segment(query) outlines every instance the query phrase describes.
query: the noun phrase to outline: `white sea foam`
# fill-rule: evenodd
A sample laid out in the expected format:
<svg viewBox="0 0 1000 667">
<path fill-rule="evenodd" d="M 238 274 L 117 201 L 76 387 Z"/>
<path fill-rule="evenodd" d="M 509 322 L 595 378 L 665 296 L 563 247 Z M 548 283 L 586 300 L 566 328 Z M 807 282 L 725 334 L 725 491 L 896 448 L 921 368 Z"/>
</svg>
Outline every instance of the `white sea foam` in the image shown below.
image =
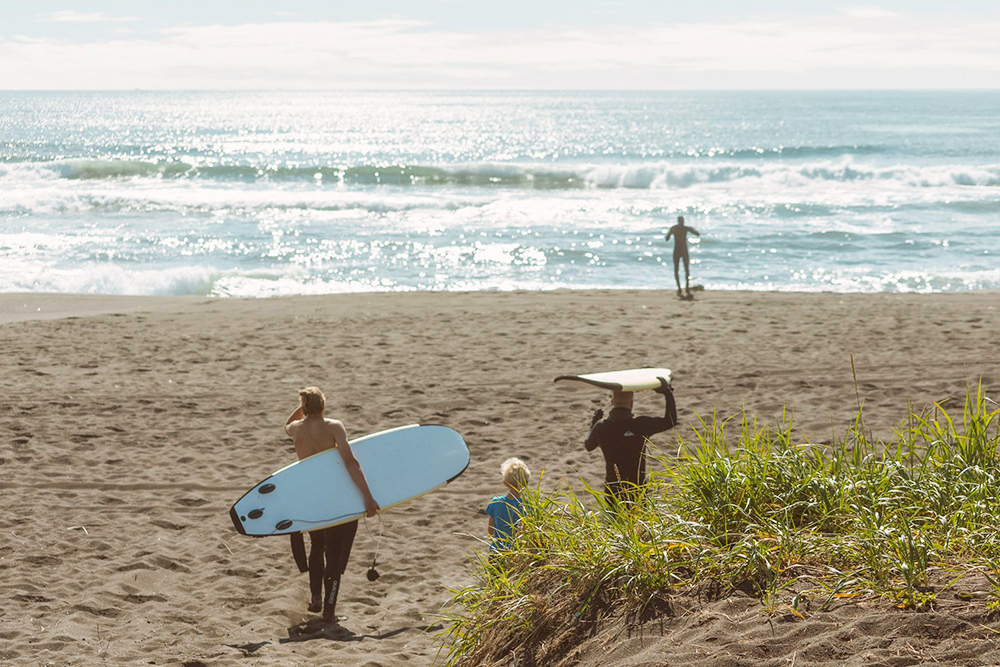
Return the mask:
<svg viewBox="0 0 1000 667">
<path fill-rule="evenodd" d="M 634 165 L 598 165 L 579 169 L 587 182 L 598 187 L 653 189 L 682 189 L 704 184 L 725 183 L 748 181 L 757 188 L 763 183 L 802 187 L 818 182 L 856 183 L 866 181 L 879 181 L 914 187 L 975 186 L 988 187 L 1000 185 L 1000 165 L 945 165 L 923 166 L 908 165 L 878 166 L 859 164 L 847 158 L 840 160 L 801 164 L 793 163 L 749 164 L 712 162 L 708 164 L 699 164 L 668 162 Z"/>
<path fill-rule="evenodd" d="M 158 296 L 171 295 L 198 295 L 252 297 L 264 297 L 303 294 L 321 294 L 376 291 L 400 291 L 408 288 L 385 280 L 317 280 L 301 267 L 287 265 L 273 269 L 241 270 L 233 269 L 221 270 L 201 265 L 189 265 L 158 269 L 134 269 L 107 262 L 88 262 L 74 268 L 57 268 L 24 262 L 17 266 L 9 263 L 0 273 L 0 292 L 37 292 Z"/>
<path fill-rule="evenodd" d="M 301 189 L 285 188 L 236 187 L 226 184 L 180 183 L 153 180 L 114 184 L 103 182 L 78 182 L 65 185 L 43 180 L 32 183 L 21 182 L 8 188 L 0 180 L 0 212 L 18 215 L 114 211 L 153 212 L 229 211 L 239 214 L 246 211 L 279 210 L 330 212 L 348 211 L 377 214 L 421 209 L 450 211 L 486 204 L 491 198 L 463 193 L 407 192 L 389 194 L 383 193 L 348 191 L 334 188 L 305 191 Z"/>
<path fill-rule="evenodd" d="M 187 266 L 162 269 L 129 269 L 117 264 L 89 262 L 75 268 L 57 268 L 50 265 L 24 262 L 20 267 L 8 265 L 0 274 L 0 292 L 46 292 L 92 294 L 139 295 L 166 295 L 209 294 L 215 281 L 220 274 L 212 269 L 204 266 Z"/>
</svg>

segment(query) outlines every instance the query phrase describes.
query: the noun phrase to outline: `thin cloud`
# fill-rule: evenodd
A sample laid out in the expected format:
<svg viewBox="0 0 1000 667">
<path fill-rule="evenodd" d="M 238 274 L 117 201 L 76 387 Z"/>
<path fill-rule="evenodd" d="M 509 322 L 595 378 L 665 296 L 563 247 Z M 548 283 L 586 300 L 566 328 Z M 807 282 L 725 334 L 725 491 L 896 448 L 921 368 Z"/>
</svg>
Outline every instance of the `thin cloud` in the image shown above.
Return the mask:
<svg viewBox="0 0 1000 667">
<path fill-rule="evenodd" d="M 62 10 L 39 15 L 34 19 L 39 22 L 68 23 L 106 23 L 133 22 L 139 20 L 137 17 L 118 17 L 110 16 L 102 12 L 88 13 L 79 12 L 74 10 Z"/>
<path fill-rule="evenodd" d="M 868 27 L 840 13 L 818 18 L 631 26 L 621 25 L 471 32 L 447 30 L 426 22 L 404 19 L 359 22 L 299 21 L 171 27 L 151 36 L 72 42 L 65 40 L 0 40 L 0 89 L 93 89 L 400 88 L 545 88 L 549 89 L 684 88 L 996 88 L 1000 66 L 1000 24 L 939 17 L 902 17 L 887 28 L 879 22 Z"/>
<path fill-rule="evenodd" d="M 861 19 L 874 19 L 900 16 L 898 13 L 878 7 L 871 6 L 869 7 L 857 7 L 844 9 L 842 13 L 850 18 Z"/>
</svg>

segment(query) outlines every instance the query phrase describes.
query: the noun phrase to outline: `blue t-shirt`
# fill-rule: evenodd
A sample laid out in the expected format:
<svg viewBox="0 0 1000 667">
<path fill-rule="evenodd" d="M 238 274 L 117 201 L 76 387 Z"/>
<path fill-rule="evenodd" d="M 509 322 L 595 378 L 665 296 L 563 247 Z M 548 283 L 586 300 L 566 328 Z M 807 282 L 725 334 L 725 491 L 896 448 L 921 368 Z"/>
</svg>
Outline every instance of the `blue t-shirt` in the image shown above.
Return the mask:
<svg viewBox="0 0 1000 667">
<path fill-rule="evenodd" d="M 496 496 L 490 502 L 485 509 L 486 514 L 493 518 L 494 529 L 493 540 L 490 546 L 490 551 L 496 551 L 508 549 L 513 539 L 513 533 L 520 519 L 521 502 L 520 498 L 513 498 L 506 496 Z"/>
</svg>

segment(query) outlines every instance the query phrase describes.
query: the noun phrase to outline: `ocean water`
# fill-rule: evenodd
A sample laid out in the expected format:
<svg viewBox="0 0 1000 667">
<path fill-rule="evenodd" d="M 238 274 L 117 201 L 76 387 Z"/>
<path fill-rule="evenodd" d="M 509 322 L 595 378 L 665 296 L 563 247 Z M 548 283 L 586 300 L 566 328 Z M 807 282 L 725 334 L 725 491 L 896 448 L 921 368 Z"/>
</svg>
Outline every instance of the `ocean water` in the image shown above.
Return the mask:
<svg viewBox="0 0 1000 667">
<path fill-rule="evenodd" d="M 592 288 L 673 288 L 672 251 L 662 236 L 679 214 L 702 235 L 691 246 L 692 282 L 709 288 L 855 292 L 925 292 L 1000 289 L 1000 93 L 362 92 L 194 92 L 50 93 L 0 92 L 0 291 L 255 296 L 373 291 Z"/>
</svg>

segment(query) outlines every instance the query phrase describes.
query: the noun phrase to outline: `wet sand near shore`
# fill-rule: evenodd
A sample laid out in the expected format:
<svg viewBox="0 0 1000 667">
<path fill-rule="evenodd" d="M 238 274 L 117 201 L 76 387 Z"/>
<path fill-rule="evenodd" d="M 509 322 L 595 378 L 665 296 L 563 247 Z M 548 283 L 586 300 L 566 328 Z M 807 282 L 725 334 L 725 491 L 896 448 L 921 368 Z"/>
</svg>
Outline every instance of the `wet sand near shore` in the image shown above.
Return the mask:
<svg viewBox="0 0 1000 667">
<path fill-rule="evenodd" d="M 770 421 L 789 408 L 801 438 L 821 443 L 849 425 L 863 399 L 866 426 L 887 437 L 908 406 L 964 397 L 967 384 L 981 380 L 994 396 L 1000 388 L 1000 293 L 986 292 L 923 295 L 706 292 L 684 302 L 669 291 L 530 292 L 365 294 L 248 300 L 189 297 L 108 297 L 0 294 L 0 472 L 0 589 L 6 604 L 0 614 L 0 662 L 10 664 L 286 665 L 413 665 L 433 662 L 438 615 L 452 588 L 471 582 L 469 560 L 487 529 L 477 510 L 502 489 L 498 465 L 510 455 L 525 458 L 545 489 L 600 481 L 604 462 L 581 447 L 591 412 L 606 403 L 606 392 L 574 383 L 552 384 L 556 375 L 653 365 L 672 367 L 683 436 L 697 423 L 696 414 L 728 416 L 742 409 Z M 378 582 L 366 581 L 379 522 L 360 526 L 340 598 L 341 628 L 325 629 L 306 609 L 308 581 L 293 565 L 287 539 L 237 536 L 226 512 L 246 489 L 296 457 L 281 425 L 295 406 L 297 388 L 315 383 L 328 393 L 328 415 L 343 419 L 352 437 L 414 422 L 446 424 L 464 434 L 473 456 L 469 469 L 449 486 L 384 513 Z M 713 609 L 715 621 L 695 627 L 690 614 L 650 645 L 621 634 L 612 646 L 623 665 L 682 659 L 692 664 L 789 664 L 844 664 L 833 651 L 805 658 L 802 650 L 824 641 L 835 647 L 845 626 L 886 620 L 885 608 L 859 605 L 801 621 L 772 656 L 739 650 L 739 641 L 767 643 L 770 630 L 751 599 L 731 599 L 752 613 Z M 934 625 L 939 641 L 920 645 L 926 662 L 948 657 L 943 646 L 976 641 L 984 651 L 995 642 L 989 633 L 970 638 L 942 621 Z M 663 399 L 648 391 L 636 395 L 636 414 L 659 413 Z M 898 613 L 901 637 L 913 632 L 915 615 Z M 593 647 L 583 647 L 580 664 L 601 664 Z M 729 656 L 700 654 L 723 642 Z M 668 431 L 659 440 L 668 451 L 676 435 Z"/>
</svg>

